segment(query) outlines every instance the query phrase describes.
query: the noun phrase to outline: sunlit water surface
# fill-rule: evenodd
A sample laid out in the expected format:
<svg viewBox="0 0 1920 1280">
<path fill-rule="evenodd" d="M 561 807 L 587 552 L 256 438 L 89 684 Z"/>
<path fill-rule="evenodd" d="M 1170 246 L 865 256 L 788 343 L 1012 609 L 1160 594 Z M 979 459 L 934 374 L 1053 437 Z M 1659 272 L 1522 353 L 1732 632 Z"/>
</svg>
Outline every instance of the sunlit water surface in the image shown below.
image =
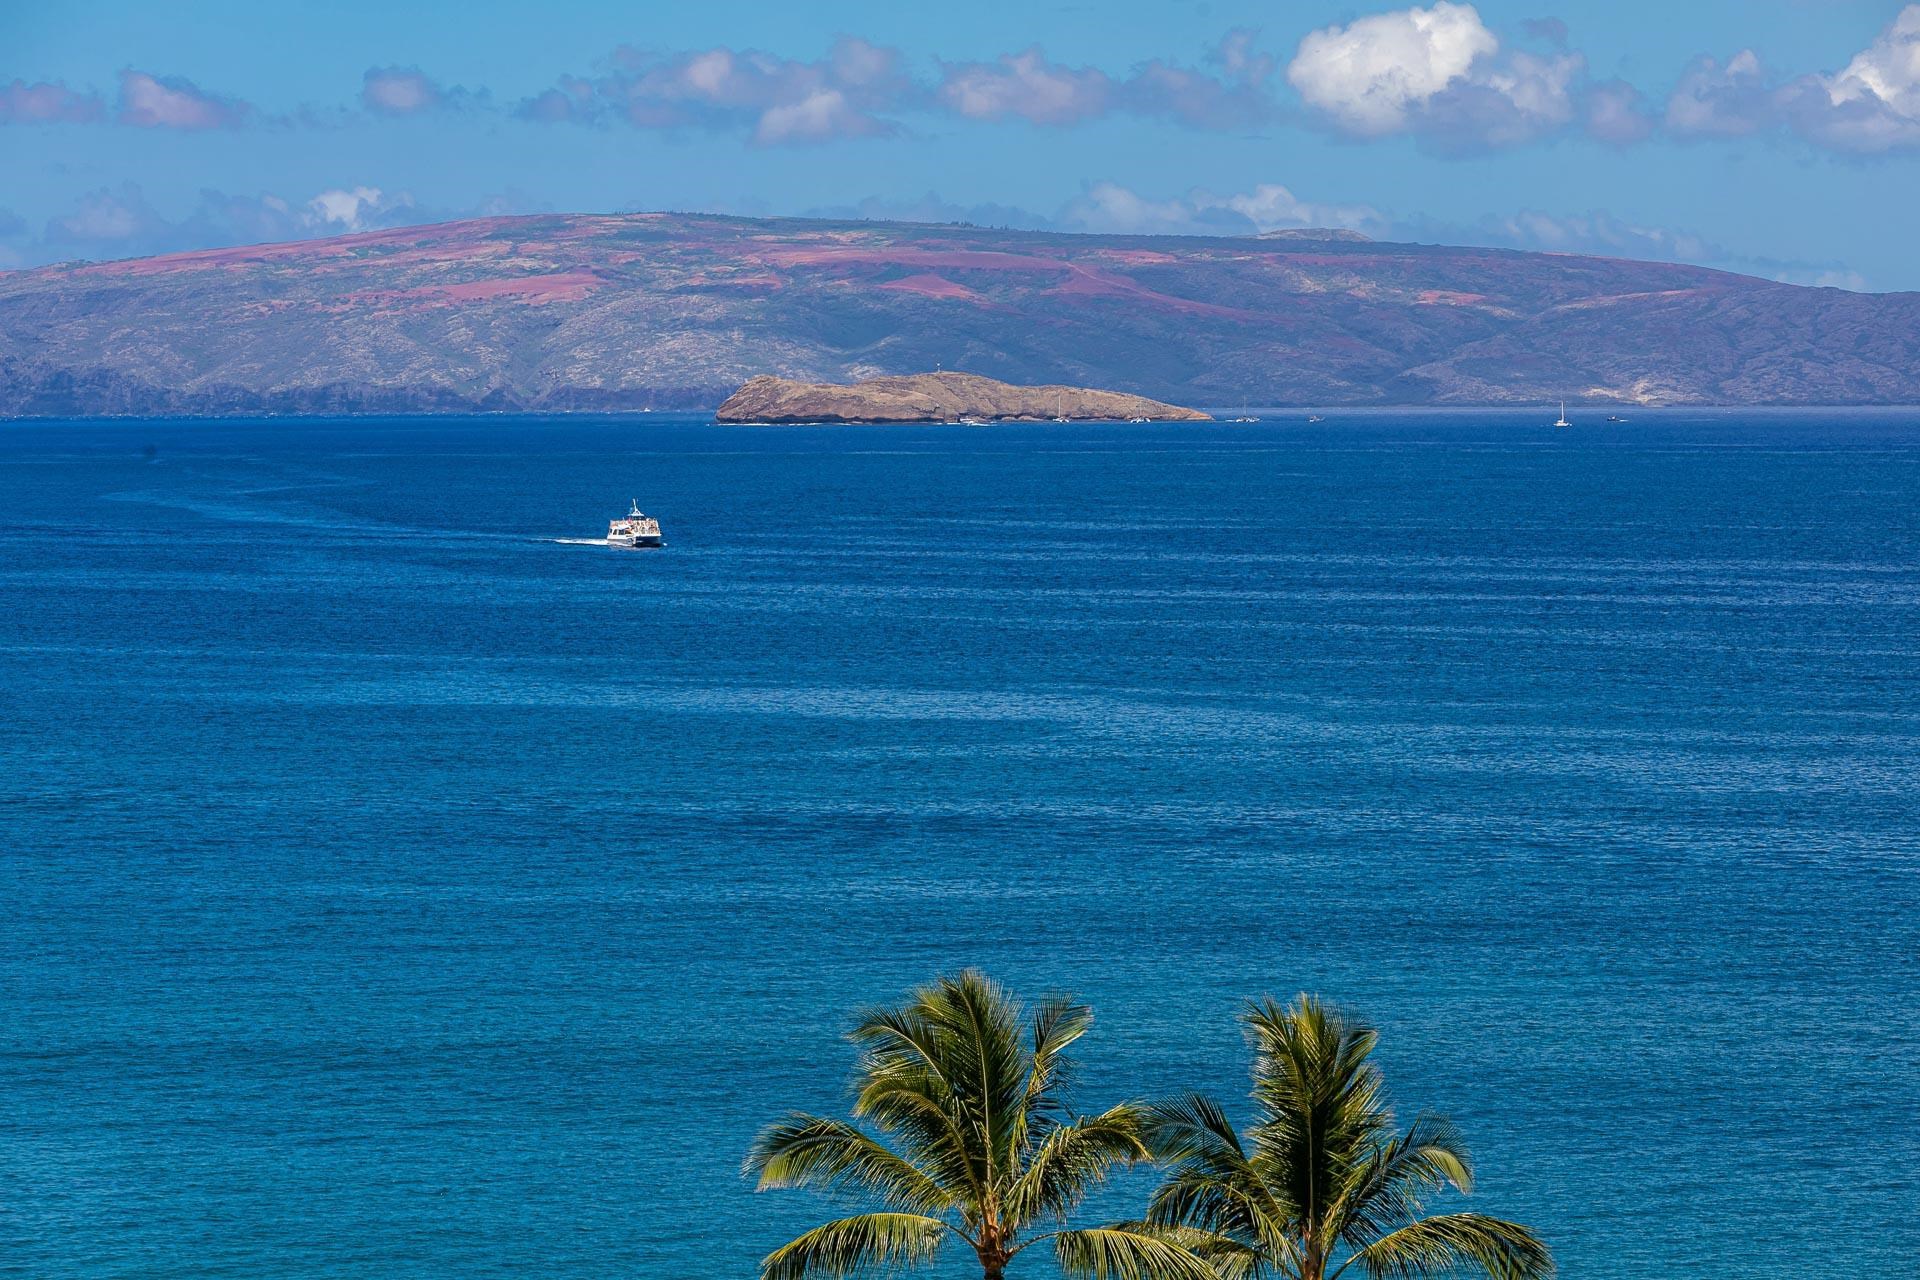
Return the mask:
<svg viewBox="0 0 1920 1280">
<path fill-rule="evenodd" d="M 1475 1207 L 1535 1224 L 1573 1277 L 1891 1276 L 1920 1262 L 1920 415 L 1655 413 L 1556 433 L 1541 414 L 1401 414 L 1211 426 L 721 429 L 688 418 L 5 425 L 0 452 L 0 1271 L 47 1277 L 749 1277 L 757 1257 L 824 1212 L 805 1195 L 754 1195 L 737 1170 L 752 1131 L 789 1107 L 842 1108 L 852 1012 L 946 968 L 980 963 L 1026 992 L 1071 987 L 1096 1005 L 1078 1097 L 1085 1108 L 1191 1085 L 1243 1098 L 1237 1000 L 1313 989 L 1376 1021 L 1396 1101 L 1453 1115 L 1480 1161 Z M 664 521 L 670 548 L 650 554 L 581 546 L 634 499 Z M 1137 1213 L 1145 1183 L 1127 1181 L 1095 1213 Z"/>
</svg>

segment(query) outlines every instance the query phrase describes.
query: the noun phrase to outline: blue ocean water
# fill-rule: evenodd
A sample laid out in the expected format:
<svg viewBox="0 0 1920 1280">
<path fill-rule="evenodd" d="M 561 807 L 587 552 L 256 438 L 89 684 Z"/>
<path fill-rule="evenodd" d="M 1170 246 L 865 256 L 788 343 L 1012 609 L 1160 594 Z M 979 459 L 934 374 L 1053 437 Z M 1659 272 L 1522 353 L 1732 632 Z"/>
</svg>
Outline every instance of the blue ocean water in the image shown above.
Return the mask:
<svg viewBox="0 0 1920 1280">
<path fill-rule="evenodd" d="M 852 1013 L 947 968 L 979 963 L 1026 993 L 1069 987 L 1096 1006 L 1078 1097 L 1087 1108 L 1188 1085 L 1241 1099 L 1247 1063 L 1231 1018 L 1245 995 L 1316 990 L 1375 1021 L 1396 1101 L 1453 1115 L 1481 1164 L 1474 1207 L 1534 1224 L 1572 1277 L 1887 1276 L 1920 1259 L 1920 415 L 1672 412 L 1554 433 L 1537 413 L 1285 415 L 1251 427 L 717 428 L 688 418 L 8 424 L 0 433 L 0 1273 L 92 1277 L 735 1277 L 824 1210 L 806 1195 L 754 1195 L 737 1171 L 751 1132 L 789 1107 L 843 1108 Z M 580 546 L 637 497 L 671 543 L 655 554 Z M 1129 1215 L 1145 1187 L 1131 1180 L 1098 1207 Z"/>
</svg>

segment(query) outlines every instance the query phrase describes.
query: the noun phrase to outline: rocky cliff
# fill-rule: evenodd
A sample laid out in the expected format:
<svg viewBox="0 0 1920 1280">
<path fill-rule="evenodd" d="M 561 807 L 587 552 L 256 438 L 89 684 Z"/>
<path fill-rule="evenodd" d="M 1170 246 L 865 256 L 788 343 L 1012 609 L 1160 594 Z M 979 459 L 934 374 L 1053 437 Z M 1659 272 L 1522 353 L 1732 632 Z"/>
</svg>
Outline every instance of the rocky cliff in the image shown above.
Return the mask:
<svg viewBox="0 0 1920 1280">
<path fill-rule="evenodd" d="M 715 413 L 718 421 L 738 423 L 867 423 L 956 422 L 965 419 L 1008 421 L 1150 419 L 1180 421 L 1209 421 L 1209 415 L 1138 396 L 1069 386 L 1018 386 L 963 372 L 878 377 L 853 384 L 807 383 L 769 376 L 754 377 L 725 401 Z"/>
</svg>

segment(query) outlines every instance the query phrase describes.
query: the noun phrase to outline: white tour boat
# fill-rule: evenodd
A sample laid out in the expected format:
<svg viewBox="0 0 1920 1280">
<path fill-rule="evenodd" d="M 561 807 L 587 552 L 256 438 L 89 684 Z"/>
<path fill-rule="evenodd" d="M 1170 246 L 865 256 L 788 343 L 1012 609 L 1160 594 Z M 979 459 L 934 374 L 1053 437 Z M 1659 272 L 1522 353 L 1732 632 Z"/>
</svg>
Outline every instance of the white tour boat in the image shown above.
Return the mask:
<svg viewBox="0 0 1920 1280">
<path fill-rule="evenodd" d="M 658 548 L 664 545 L 659 522 L 655 519 L 644 515 L 637 506 L 637 501 L 633 501 L 627 517 L 610 521 L 607 543 L 612 546 L 631 548 Z"/>
</svg>

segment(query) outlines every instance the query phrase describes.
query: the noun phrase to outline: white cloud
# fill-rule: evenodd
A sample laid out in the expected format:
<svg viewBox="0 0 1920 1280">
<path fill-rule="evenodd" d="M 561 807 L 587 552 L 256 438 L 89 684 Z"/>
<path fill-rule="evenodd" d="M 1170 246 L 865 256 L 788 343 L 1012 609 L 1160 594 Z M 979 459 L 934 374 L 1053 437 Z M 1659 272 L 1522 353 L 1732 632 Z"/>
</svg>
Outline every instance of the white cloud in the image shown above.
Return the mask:
<svg viewBox="0 0 1920 1280">
<path fill-rule="evenodd" d="M 1245 235 L 1301 228 L 1352 230 L 1380 240 L 1493 246 L 1512 249 L 1697 264 L 1792 283 L 1865 290 L 1865 279 L 1842 263 L 1784 261 L 1738 253 L 1690 231 L 1622 218 L 1603 211 L 1576 212 L 1531 210 L 1487 217 L 1473 223 L 1443 222 L 1420 216 L 1404 218 L 1366 204 L 1307 201 L 1282 184 L 1265 184 L 1224 196 L 1199 189 L 1171 198 L 1146 197 L 1118 183 L 1095 183 L 1049 221 L 1054 229 L 1121 234 Z"/>
<path fill-rule="evenodd" d="M 1447 150 L 1517 144 L 1562 129 L 1575 118 L 1575 92 L 1586 68 L 1578 54 L 1558 53 L 1545 56 L 1519 51 L 1502 52 L 1502 45 L 1472 5 L 1439 0 L 1430 7 L 1396 10 L 1313 32 L 1301 41 L 1286 77 L 1307 104 L 1341 131 L 1362 138 L 1414 133 Z"/>
<path fill-rule="evenodd" d="M 1095 184 L 1062 210 L 1058 220 L 1070 230 L 1124 234 L 1232 234 L 1237 230 L 1230 221 L 1227 228 L 1207 224 L 1196 204 L 1185 199 L 1152 200 L 1116 183 L 1103 182 Z"/>
<path fill-rule="evenodd" d="M 1746 137 L 1786 129 L 1819 146 L 1858 153 L 1878 153 L 1920 146 L 1920 3 L 1903 8 L 1874 41 L 1837 73 L 1802 75 L 1784 81 L 1748 49 L 1723 63 L 1706 56 L 1690 65 L 1668 99 L 1665 123 L 1676 136 L 1698 138 Z"/>
<path fill-rule="evenodd" d="M 1480 228 L 1486 238 L 1506 246 L 1527 249 L 1662 261 L 1707 262 L 1726 258 L 1724 251 L 1697 235 L 1672 229 L 1631 223 L 1601 211 L 1582 214 L 1551 213 L 1530 210 L 1484 222 Z"/>
<path fill-rule="evenodd" d="M 1685 71 L 1668 100 L 1665 115 L 1667 127 L 1681 137 L 1736 137 L 1754 134 L 1774 123 L 1776 94 L 1767 71 L 1753 50 L 1742 50 L 1723 64 L 1710 57 L 1697 58 Z"/>
<path fill-rule="evenodd" d="M 1389 230 L 1388 220 L 1379 210 L 1364 204 L 1328 204 L 1300 200 L 1288 187 L 1277 184 L 1260 184 L 1249 192 L 1228 197 L 1220 204 L 1246 218 L 1258 232 L 1300 228 L 1330 228 L 1360 231 L 1372 235 L 1383 235 Z"/>
<path fill-rule="evenodd" d="M 17 123 L 87 123 L 99 120 L 104 114 L 104 105 L 97 94 L 78 92 L 60 83 L 43 82 L 31 84 L 16 78 L 12 83 L 0 86 L 0 124 Z"/>
<path fill-rule="evenodd" d="M 441 106 L 446 100 L 443 91 L 423 73 L 416 68 L 387 67 L 367 70 L 360 97 L 363 107 L 378 114 L 393 116 L 413 115 Z"/>
<path fill-rule="evenodd" d="M 1253 48 L 1253 33 L 1237 28 L 1206 52 L 1206 61 L 1219 69 L 1218 74 L 1158 58 L 1140 64 L 1122 78 L 1092 67 L 1072 67 L 1049 61 L 1038 46 L 988 62 L 947 64 L 933 95 L 939 105 L 964 118 L 987 121 L 1017 119 L 1041 126 L 1069 126 L 1117 112 L 1172 120 L 1195 128 L 1224 129 L 1259 123 L 1274 114 L 1274 99 L 1264 85 L 1273 68 L 1273 58 Z"/>
<path fill-rule="evenodd" d="M 404 193 L 390 198 L 378 187 L 361 186 L 348 189 L 332 189 L 319 193 L 305 204 L 308 226 L 320 228 L 323 235 L 363 230 L 378 225 L 389 225 L 392 213 L 412 209 L 412 197 Z"/>
<path fill-rule="evenodd" d="M 140 196 L 137 187 L 123 186 L 119 192 L 102 189 L 82 196 L 76 209 L 68 215 L 54 219 L 49 226 L 49 237 L 75 243 L 111 243 L 129 240 L 153 224 L 156 217 Z"/>
<path fill-rule="evenodd" d="M 1797 85 L 1789 100 L 1789 114 L 1798 127 L 1815 140 L 1848 150 L 1877 151 L 1920 144 L 1920 3 L 1906 6 L 1870 46 L 1855 56 L 1836 76 L 1814 78 L 1814 83 Z"/>
<path fill-rule="evenodd" d="M 1904 8 L 1871 46 L 1854 57 L 1845 69 L 1829 81 L 1829 94 L 1836 105 L 1871 97 L 1910 119 L 1920 117 L 1920 3 Z"/>
<path fill-rule="evenodd" d="M 114 188 L 101 188 L 82 195 L 70 211 L 50 219 L 39 237 L 26 236 L 23 227 L 0 226 L 0 240 L 12 240 L 11 252 L 18 261 L 47 262 L 75 257 L 120 258 L 225 246 L 297 240 L 501 212 L 493 200 L 471 209 L 430 209 L 417 206 L 408 192 L 390 193 L 369 185 L 326 189 L 305 200 L 283 198 L 277 194 L 237 195 L 206 189 L 183 217 L 171 217 L 152 206 L 138 185 L 127 183 Z M 525 209 L 530 202 L 516 197 L 512 208 Z"/>
<path fill-rule="evenodd" d="M 772 106 L 763 113 L 754 132 L 754 140 L 765 145 L 802 141 L 819 141 L 837 137 L 857 136 L 874 131 L 870 120 L 851 105 L 843 90 L 822 88 L 813 91 L 800 101 Z"/>
<path fill-rule="evenodd" d="M 178 77 L 160 78 L 128 68 L 120 74 L 119 123 L 141 127 L 198 130 L 238 126 L 252 113 L 249 104 L 203 91 L 189 81 Z"/>
<path fill-rule="evenodd" d="M 1656 121 L 1644 95 L 1637 87 L 1620 80 L 1613 80 L 1592 86 L 1586 97 L 1586 130 L 1590 136 L 1608 145 L 1625 146 L 1643 141 L 1653 133 Z"/>
<path fill-rule="evenodd" d="M 1145 197 L 1118 183 L 1100 181 L 1062 209 L 1054 222 L 1063 229 L 1121 234 L 1251 235 L 1276 230 L 1312 227 L 1355 230 L 1378 235 L 1390 226 L 1387 218 L 1371 206 L 1321 204 L 1300 200 L 1289 188 L 1278 184 L 1260 184 L 1248 192 L 1219 196 L 1200 188 L 1183 196 L 1157 200 Z"/>
<path fill-rule="evenodd" d="M 519 104 L 520 117 L 546 123 L 622 120 L 638 128 L 695 128 L 719 131 L 742 130 L 759 144 L 827 141 L 832 138 L 889 135 L 899 127 L 880 114 L 913 100 L 917 92 L 901 71 L 899 51 L 843 36 L 822 60 L 806 61 L 721 47 L 674 55 L 660 55 L 628 47 L 615 51 L 615 71 L 596 79 L 564 77 L 557 86 Z"/>
<path fill-rule="evenodd" d="M 515 114 L 540 123 L 601 123 L 614 120 L 649 129 L 693 128 L 742 133 L 762 145 L 901 133 L 900 117 L 924 113 L 981 122 L 1020 121 L 1043 127 L 1068 127 L 1117 113 L 1167 119 L 1195 128 L 1230 129 L 1262 122 L 1275 115 L 1275 98 L 1268 84 L 1275 60 L 1255 47 L 1254 33 L 1236 28 L 1205 53 L 1205 69 L 1154 58 L 1121 75 L 1052 61 L 1038 45 L 986 60 L 941 63 L 932 79 L 909 74 L 901 51 L 851 38 L 839 39 L 823 60 L 805 61 L 723 47 L 669 55 L 623 48 L 614 55 L 615 71 L 597 78 L 563 77 L 554 87 L 520 103 Z"/>
<path fill-rule="evenodd" d="M 1466 78 L 1476 62 L 1497 52 L 1499 44 L 1472 6 L 1440 0 L 1429 9 L 1413 8 L 1359 19 L 1344 27 L 1329 27 L 1303 38 L 1286 76 L 1305 101 L 1353 133 L 1378 136 L 1406 130 L 1413 114 L 1443 91 Z"/>
<path fill-rule="evenodd" d="M 966 63 L 947 66 L 937 90 L 938 99 L 953 112 L 973 120 L 996 120 L 1012 117 L 1043 125 L 1073 124 L 1106 112 L 1115 84 L 1105 72 L 1090 68 L 1070 68 L 1049 62 L 1037 45 L 1020 53 L 1003 55 L 992 63 Z"/>
</svg>

